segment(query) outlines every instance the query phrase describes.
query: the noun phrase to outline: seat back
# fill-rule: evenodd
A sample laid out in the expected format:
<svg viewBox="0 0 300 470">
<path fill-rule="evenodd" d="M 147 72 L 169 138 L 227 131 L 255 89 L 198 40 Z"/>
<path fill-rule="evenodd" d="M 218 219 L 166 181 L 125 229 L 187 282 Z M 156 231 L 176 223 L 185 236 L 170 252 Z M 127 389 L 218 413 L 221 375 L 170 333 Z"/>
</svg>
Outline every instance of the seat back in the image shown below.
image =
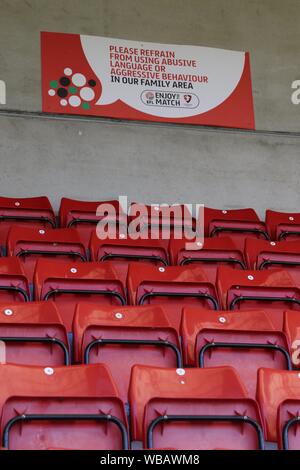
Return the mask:
<svg viewBox="0 0 300 470">
<path fill-rule="evenodd" d="M 133 263 L 129 265 L 127 282 L 128 290 L 128 297 L 131 305 L 136 305 L 163 304 L 168 308 L 168 315 L 173 315 L 174 320 L 179 327 L 181 316 L 181 310 L 184 305 L 194 305 L 214 309 L 218 309 L 218 298 L 214 284 L 210 282 L 201 268 L 197 266 L 187 267 L 176 266 L 158 267 L 151 266 L 144 263 Z"/>
<path fill-rule="evenodd" d="M 130 385 L 131 425 L 133 439 L 142 440 L 146 448 L 160 448 L 210 450 L 218 448 L 227 449 L 255 449 L 263 445 L 263 434 L 259 410 L 255 400 L 249 398 L 236 372 L 231 367 L 200 369 L 168 369 L 143 366 L 134 366 Z"/>
<path fill-rule="evenodd" d="M 0 304 L 0 343 L 5 346 L 5 359 L 6 363 L 47 366 L 68 365 L 70 362 L 70 353 L 66 331 L 54 302 L 1 303 Z"/>
<path fill-rule="evenodd" d="M 169 205 L 147 205 L 134 202 L 131 205 L 129 209 L 129 234 L 136 231 L 146 238 L 155 239 L 168 239 L 176 236 L 181 238 L 185 235 L 191 236 L 196 231 L 196 221 L 193 217 L 188 206 L 179 204 Z"/>
<path fill-rule="evenodd" d="M 123 231 L 126 233 L 127 217 L 117 200 L 107 201 L 83 201 L 66 198 L 62 198 L 59 211 L 59 219 L 61 227 L 76 228 L 79 232 L 85 244 L 88 245 L 92 233 L 95 233 L 98 222 L 102 220 L 105 216 L 100 208 L 105 206 L 110 208 L 109 213 L 106 217 L 106 219 L 116 223 L 118 228 L 120 226 L 124 227 Z"/>
<path fill-rule="evenodd" d="M 104 306 L 100 307 L 93 304 L 78 304 L 74 321 L 74 341 L 77 360 L 83 363 L 104 363 L 109 367 L 123 401 L 127 401 L 129 381 L 132 367 L 136 364 L 142 364 L 166 367 L 182 367 L 181 347 L 178 332 L 169 322 L 162 308 L 158 306 L 140 307 L 125 307 L 117 308 Z"/>
<path fill-rule="evenodd" d="M 7 242 L 7 252 L 8 256 L 17 256 L 22 262 L 27 277 L 32 280 L 37 259 L 42 258 L 54 258 L 58 261 L 87 261 L 88 257 L 87 250 L 76 229 L 62 229 L 48 230 L 33 228 L 22 228 L 15 226 L 9 232 Z"/>
<path fill-rule="evenodd" d="M 127 236 L 123 238 L 109 239 L 103 240 L 99 239 L 96 233 L 92 234 L 90 245 L 91 260 L 99 262 L 113 261 L 115 266 L 121 269 L 123 266 L 127 273 L 128 264 L 133 261 L 136 262 L 146 262 L 156 266 L 165 266 L 169 264 L 168 245 L 168 241 L 164 240 L 138 239 L 134 240 Z"/>
<path fill-rule="evenodd" d="M 101 365 L 58 367 L 49 367 L 2 365 L 0 369 L 0 380 L 1 384 L 0 399 L 1 421 L 0 428 L 3 448 L 17 450 L 40 450 L 52 448 L 79 449 L 111 449 L 116 450 L 128 448 L 127 428 L 124 407 L 108 370 L 105 366 Z"/>
<path fill-rule="evenodd" d="M 237 312 L 213 312 L 205 310 L 190 309 L 186 308 L 183 313 L 182 324 L 182 331 L 183 343 L 190 365 L 199 367 L 232 366 L 237 370 L 247 390 L 249 396 L 255 398 L 257 381 L 257 372 L 260 367 L 267 367 L 277 369 L 287 369 L 291 370 L 292 366 L 288 343 L 284 333 L 276 329 L 268 315 L 261 311 Z"/>
<path fill-rule="evenodd" d="M 269 210 L 266 210 L 266 224 L 267 228 L 272 240 L 280 240 L 278 241 L 286 240 L 290 241 L 295 240 L 299 241 L 300 235 L 300 213 L 287 213 Z"/>
<path fill-rule="evenodd" d="M 279 406 L 287 400 L 299 400 L 300 394 L 300 377 L 298 371 L 283 371 L 261 368 L 258 373 L 257 399 L 259 403 L 266 430 L 266 439 L 273 442 L 277 441 L 280 437 L 277 433 L 277 418 Z"/>
<path fill-rule="evenodd" d="M 23 227 L 34 227 L 40 229 L 44 229 L 55 228 L 56 224 L 55 214 L 48 198 L 44 196 L 39 197 L 25 198 L 16 198 L 0 197 L 0 245 L 5 246 L 6 244 L 8 232 L 11 227 L 16 224 Z"/>
<path fill-rule="evenodd" d="M 277 434 L 278 448 L 285 450 L 300 450 L 300 396 L 296 399 L 292 400 L 285 400 L 279 405 L 277 417 Z"/>
<path fill-rule="evenodd" d="M 253 209 L 242 209 L 222 210 L 205 207 L 204 210 L 205 232 L 205 236 L 210 237 L 221 237 L 230 235 L 230 236 L 235 242 L 240 250 L 243 251 L 246 237 L 249 237 L 257 239 L 269 239 L 269 236 L 266 230 L 265 224 L 259 220 L 259 217 Z"/>
<path fill-rule="evenodd" d="M 299 369 L 300 367 L 300 311 L 287 310 L 289 311 L 284 312 L 284 322 L 283 331 L 285 332 L 289 345 L 291 352 L 292 363 L 294 368 Z"/>
<path fill-rule="evenodd" d="M 4 258 L 0 258 L 0 302 L 26 302 L 30 300 L 30 296 L 29 283 L 24 271 L 23 267 L 19 259 L 15 257 L 6 257 Z"/>
<path fill-rule="evenodd" d="M 262 240 L 246 239 L 245 248 L 245 254 L 249 268 L 250 269 L 263 270 L 276 269 L 281 268 L 289 272 L 300 272 L 300 237 L 298 241 L 266 241 Z"/>
<path fill-rule="evenodd" d="M 215 282 L 216 278 L 217 268 L 220 266 L 231 266 L 236 269 L 246 269 L 243 252 L 239 250 L 234 241 L 229 237 L 223 237 L 219 238 L 205 238 L 202 245 L 202 242 L 194 241 L 194 249 L 192 249 L 191 241 L 186 239 L 174 239 L 170 240 L 170 255 L 172 264 L 184 266 L 190 266 L 199 265 L 206 274 L 208 278 Z"/>
<path fill-rule="evenodd" d="M 63 321 L 68 331 L 72 331 L 72 325 L 76 303 L 83 302 L 120 306 L 126 303 L 125 287 L 119 277 L 111 263 L 100 264 L 95 262 L 79 263 L 62 262 L 58 263 L 52 260 L 45 259 L 41 259 L 37 262 L 34 280 L 35 296 L 37 300 L 53 300 L 57 305 Z"/>
<path fill-rule="evenodd" d="M 226 267 L 220 267 L 218 271 L 217 280 L 217 285 L 223 309 L 234 310 L 243 310 L 258 309 L 273 313 L 277 328 L 282 329 L 283 312 L 288 309 L 296 310 L 300 310 L 300 295 L 299 288 L 291 274 L 284 270 L 276 269 L 272 270 L 260 271 L 249 270 L 241 271 L 236 270 Z"/>
</svg>

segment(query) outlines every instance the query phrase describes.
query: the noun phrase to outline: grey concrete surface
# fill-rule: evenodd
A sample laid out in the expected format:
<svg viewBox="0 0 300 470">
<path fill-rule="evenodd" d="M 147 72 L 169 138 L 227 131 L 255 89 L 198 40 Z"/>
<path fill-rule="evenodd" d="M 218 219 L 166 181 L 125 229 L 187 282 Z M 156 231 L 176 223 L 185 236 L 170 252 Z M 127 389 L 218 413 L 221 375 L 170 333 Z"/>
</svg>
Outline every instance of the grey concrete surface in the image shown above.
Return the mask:
<svg viewBox="0 0 300 470">
<path fill-rule="evenodd" d="M 241 134 L 237 132 L 217 132 L 194 128 L 127 123 L 95 122 L 7 117 L 1 116 L 0 121 L 0 192 L 8 196 L 49 195 L 57 210 L 61 196 L 88 199 L 109 199 L 121 195 L 127 195 L 129 199 L 142 202 L 167 202 L 203 203 L 211 207 L 227 208 L 253 206 L 263 217 L 265 208 L 293 211 L 300 211 L 299 185 L 300 181 L 299 137 L 271 135 Z"/>
</svg>

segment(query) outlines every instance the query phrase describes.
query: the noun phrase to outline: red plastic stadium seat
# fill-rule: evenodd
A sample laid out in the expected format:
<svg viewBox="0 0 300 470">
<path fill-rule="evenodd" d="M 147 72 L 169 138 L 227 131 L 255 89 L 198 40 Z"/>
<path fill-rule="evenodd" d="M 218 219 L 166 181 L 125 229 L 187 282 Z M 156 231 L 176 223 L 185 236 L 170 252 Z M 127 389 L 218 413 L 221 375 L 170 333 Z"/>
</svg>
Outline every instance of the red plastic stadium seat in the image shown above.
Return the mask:
<svg viewBox="0 0 300 470">
<path fill-rule="evenodd" d="M 255 398 L 258 369 L 262 367 L 291 370 L 292 366 L 287 339 L 282 331 L 278 331 L 267 314 L 261 311 L 237 312 L 214 312 L 207 310 L 184 308 L 182 322 L 182 337 L 188 365 L 201 367 L 232 366 L 236 369 L 248 391 L 249 396 Z"/>
<path fill-rule="evenodd" d="M 26 302 L 30 300 L 30 295 L 28 279 L 27 279 L 21 263 L 19 259 L 15 257 L 8 258 L 0 258 L 0 301 L 7 302 Z"/>
<path fill-rule="evenodd" d="M 54 228 L 56 225 L 55 215 L 49 200 L 46 196 L 40 196 L 42 197 L 22 198 L 14 198 L 0 197 L 0 245 L 4 246 L 6 243 L 8 231 L 15 224 L 24 227 L 29 226 L 44 229 Z"/>
<path fill-rule="evenodd" d="M 167 369 L 136 365 L 133 369 L 130 386 L 131 429 L 133 440 L 143 441 L 145 448 L 173 448 L 183 450 L 211 450 L 219 448 L 226 449 L 252 449 L 263 448 L 263 433 L 259 409 L 255 400 L 249 398 L 235 370 L 230 367 L 221 367 L 202 369 Z"/>
<path fill-rule="evenodd" d="M 0 302 L 0 341 L 5 343 L 5 350 L 6 362 L 9 363 L 28 365 L 41 365 L 49 366 L 64 365 L 69 365 L 69 348 L 68 344 L 67 333 L 54 302 L 6 303 Z"/>
<path fill-rule="evenodd" d="M 286 400 L 279 405 L 278 414 L 278 429 L 277 433 L 278 437 L 278 448 L 286 450 L 300 450 L 300 396 L 298 391 L 297 396 L 294 400 Z"/>
<path fill-rule="evenodd" d="M 245 238 L 250 237 L 258 239 L 269 239 L 269 237 L 264 223 L 260 221 L 258 216 L 253 209 L 243 209 L 225 210 L 213 209 L 205 207 L 204 210 L 205 236 L 210 237 L 221 237 L 230 235 L 235 241 L 239 249 L 243 251 Z"/>
<path fill-rule="evenodd" d="M 55 258 L 56 260 L 71 261 L 87 261 L 87 251 L 76 229 L 62 229 L 48 230 L 33 228 L 22 228 L 15 226 L 9 232 L 7 242 L 7 252 L 8 256 L 17 256 L 22 262 L 27 277 L 32 280 L 33 275 L 37 259 L 47 257 Z"/>
<path fill-rule="evenodd" d="M 168 245 L 168 240 L 150 240 L 141 239 L 133 240 L 129 237 L 123 238 L 100 240 L 95 232 L 93 233 L 91 239 L 90 248 L 91 260 L 99 262 L 112 261 L 120 273 L 123 273 L 123 277 L 126 283 L 128 264 L 133 261 L 150 263 L 157 266 L 164 266 L 169 264 Z"/>
<path fill-rule="evenodd" d="M 289 310 L 284 313 L 284 325 L 283 329 L 287 337 L 290 346 L 291 352 L 292 361 L 294 368 L 300 368 L 300 312 L 291 310 Z"/>
<path fill-rule="evenodd" d="M 268 269 L 281 268 L 292 272 L 296 271 L 300 272 L 300 237 L 298 241 L 283 241 L 281 242 L 247 239 L 245 245 L 245 254 L 249 268 L 251 269 L 262 270 Z"/>
<path fill-rule="evenodd" d="M 65 198 L 62 197 L 59 212 L 60 226 L 70 228 L 70 227 L 78 229 L 85 244 L 88 244 L 92 233 L 96 231 L 96 226 L 103 216 L 97 214 L 97 210 L 101 204 L 109 204 L 114 214 L 110 213 L 109 219 L 113 222 L 116 221 L 117 228 L 122 227 L 125 234 L 127 230 L 127 217 L 117 200 L 107 201 L 82 201 Z"/>
<path fill-rule="evenodd" d="M 266 439 L 273 442 L 277 440 L 280 448 L 300 450 L 300 376 L 298 371 L 279 371 L 271 369 L 260 369 L 258 376 L 258 383 L 257 396 L 266 428 Z"/>
<path fill-rule="evenodd" d="M 135 305 L 164 304 L 169 320 L 173 322 L 176 328 L 180 323 L 182 307 L 186 305 L 194 305 L 205 308 L 218 309 L 218 299 L 215 287 L 213 283 L 209 281 L 206 275 L 199 266 L 185 267 L 178 266 L 160 267 L 156 267 L 141 263 L 131 263 L 129 266 L 127 282 L 129 303 Z"/>
<path fill-rule="evenodd" d="M 247 270 L 243 271 L 239 270 L 235 270 L 227 267 L 219 267 L 217 278 L 217 283 L 220 299 L 224 310 L 249 310 L 255 309 L 264 310 L 272 313 L 274 323 L 279 330 L 282 330 L 283 320 L 283 312 L 288 309 L 296 310 L 300 310 L 300 289 L 290 273 L 284 270 L 277 269 L 262 271 Z"/>
<path fill-rule="evenodd" d="M 217 268 L 222 265 L 226 265 L 231 266 L 237 269 L 246 269 L 243 253 L 237 246 L 234 241 L 229 237 L 223 237 L 219 238 L 205 238 L 202 246 L 200 242 L 193 242 L 194 249 L 191 249 L 191 241 L 184 239 L 171 239 L 169 249 L 172 264 L 184 266 L 196 265 L 200 265 L 210 279 L 212 279 L 214 283 L 216 279 Z"/>
<path fill-rule="evenodd" d="M 0 404 L 2 444 L 5 448 L 15 450 L 45 450 L 51 448 L 60 448 L 76 450 L 95 450 L 106 449 L 118 450 L 128 448 L 127 428 L 124 407 L 110 374 L 106 367 L 102 365 L 60 367 L 53 368 L 49 367 L 6 365 L 0 365 Z"/>
<path fill-rule="evenodd" d="M 102 306 L 97 306 L 93 304 L 78 304 L 74 320 L 74 333 L 75 355 L 76 359 L 84 363 L 103 363 L 108 366 L 117 385 L 123 401 L 127 401 L 129 381 L 132 365 L 141 364 L 165 367 L 182 367 L 181 348 L 178 332 L 169 322 L 162 308 L 158 306 L 117 308 Z"/>
<path fill-rule="evenodd" d="M 266 212 L 266 224 L 268 231 L 270 235 L 273 240 L 299 240 L 300 236 L 300 213 L 287 213 L 268 210 Z"/>
<path fill-rule="evenodd" d="M 168 239 L 176 234 L 179 236 L 185 233 L 189 235 L 195 231 L 196 227 L 196 221 L 193 217 L 188 206 L 179 204 L 169 205 L 147 205 L 133 202 L 129 209 L 129 233 L 131 234 L 133 230 L 144 235 L 144 237 L 154 238 Z"/>
<path fill-rule="evenodd" d="M 92 262 L 82 263 L 58 262 L 46 259 L 40 259 L 37 263 L 34 280 L 35 292 L 36 300 L 53 300 L 56 302 L 63 321 L 68 331 L 71 331 L 76 304 L 79 302 L 85 302 L 117 306 L 126 304 L 125 288 L 110 262 L 101 264 Z"/>
</svg>

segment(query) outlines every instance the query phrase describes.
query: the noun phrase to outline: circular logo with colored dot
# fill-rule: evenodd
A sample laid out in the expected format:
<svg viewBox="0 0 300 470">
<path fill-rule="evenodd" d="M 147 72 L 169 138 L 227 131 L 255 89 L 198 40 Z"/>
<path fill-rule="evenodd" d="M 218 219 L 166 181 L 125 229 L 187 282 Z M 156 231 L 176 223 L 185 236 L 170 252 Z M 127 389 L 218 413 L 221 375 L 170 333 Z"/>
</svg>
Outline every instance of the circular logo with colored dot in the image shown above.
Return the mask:
<svg viewBox="0 0 300 470">
<path fill-rule="evenodd" d="M 75 109 L 80 107 L 84 110 L 88 111 L 96 96 L 95 87 L 97 87 L 97 81 L 93 78 L 87 77 L 83 74 L 78 72 L 74 73 L 70 67 L 66 67 L 64 70 L 64 75 L 57 79 L 50 80 L 48 94 L 51 97 L 58 97 L 60 105 L 65 108 L 68 105 Z"/>
</svg>

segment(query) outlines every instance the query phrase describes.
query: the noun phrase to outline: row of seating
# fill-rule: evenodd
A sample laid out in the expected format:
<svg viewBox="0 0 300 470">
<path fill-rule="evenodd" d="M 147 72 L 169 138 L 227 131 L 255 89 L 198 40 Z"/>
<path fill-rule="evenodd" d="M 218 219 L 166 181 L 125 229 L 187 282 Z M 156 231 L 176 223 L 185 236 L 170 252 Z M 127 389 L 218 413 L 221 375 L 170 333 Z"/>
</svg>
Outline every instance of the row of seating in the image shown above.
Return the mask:
<svg viewBox="0 0 300 470">
<path fill-rule="evenodd" d="M 59 212 L 58 221 L 48 198 L 43 196 L 31 198 L 12 198 L 0 197 L 0 245 L 5 245 L 8 231 L 15 223 L 43 229 L 59 226 L 63 228 L 70 227 L 79 229 L 86 243 L 90 240 L 91 232 L 95 230 L 95 226 L 99 221 L 106 214 L 119 225 L 121 232 L 126 232 L 128 224 L 139 217 L 140 221 L 140 231 L 147 230 L 151 232 L 149 225 L 149 218 L 151 214 L 152 228 L 156 225 L 164 231 L 164 223 L 168 222 L 170 217 L 173 231 L 185 224 L 191 229 L 195 229 L 196 221 L 192 217 L 188 206 L 184 205 L 179 206 L 181 214 L 185 215 L 185 221 L 175 213 L 170 213 L 170 206 L 166 205 L 164 209 L 160 207 L 134 203 L 130 206 L 128 217 L 118 201 L 79 201 L 66 198 L 62 198 Z M 241 248 L 245 235 L 263 239 L 282 240 L 300 238 L 300 213 L 286 213 L 267 210 L 265 221 L 261 221 L 254 209 L 239 209 L 225 210 L 213 209 L 204 207 L 204 235 L 208 237 L 225 236 L 229 234 L 234 237 Z M 97 209 L 101 204 L 102 210 Z"/>
<path fill-rule="evenodd" d="M 0 300 L 10 302 L 36 300 L 54 300 L 58 305 L 67 330 L 71 332 L 75 306 L 79 301 L 86 301 L 115 306 L 126 305 L 149 305 L 165 303 L 170 317 L 176 326 L 180 325 L 181 309 L 185 306 L 192 305 L 213 310 L 235 310 L 260 309 L 271 311 L 275 324 L 281 325 L 281 313 L 285 310 L 300 310 L 300 271 L 290 272 L 280 269 L 258 271 L 254 270 L 239 270 L 224 266 L 218 267 L 216 280 L 198 266 L 153 266 L 146 263 L 130 263 L 128 270 L 119 272 L 112 262 L 103 263 L 89 262 L 84 263 L 58 262 L 47 259 L 39 259 L 36 266 L 32 291 L 19 259 L 15 257 L 0 258 Z"/>
<path fill-rule="evenodd" d="M 27 365 L 69 365 L 73 363 L 104 363 L 109 366 L 122 398 L 126 403 L 131 369 L 136 363 L 167 367 L 202 367 L 225 365 L 231 365 L 237 369 L 250 396 L 255 397 L 257 370 L 261 367 L 289 370 L 300 367 L 299 318 L 300 312 L 292 311 L 281 312 L 282 320 L 281 328 L 274 323 L 272 313 L 260 310 L 252 310 L 240 312 L 216 311 L 192 307 L 182 308 L 181 324 L 177 327 L 170 317 L 166 305 L 118 307 L 98 306 L 94 303 L 80 303 L 76 305 L 71 342 L 55 302 L 44 302 L 16 303 L 12 304 L 0 303 L 0 339 L 6 362 Z"/>
<path fill-rule="evenodd" d="M 33 450 L 52 449 L 98 449 L 113 450 L 134 448 L 157 449 L 228 449 L 239 450 L 264 449 L 266 440 L 273 442 L 277 441 L 280 449 L 299 449 L 300 375 L 295 371 L 279 371 L 261 367 L 258 373 L 256 399 L 249 396 L 237 372 L 231 367 L 213 367 L 201 369 L 165 368 L 135 365 L 132 370 L 129 389 L 129 415 L 107 367 L 103 364 L 63 367 L 20 366 L 9 364 L 0 366 L 0 410 L 1 416 L 0 431 L 3 449 Z"/>
<path fill-rule="evenodd" d="M 184 238 L 164 240 L 120 238 L 100 240 L 95 231 L 92 235 L 89 245 L 85 244 L 77 229 L 52 229 L 48 230 L 15 226 L 9 230 L 7 239 L 6 252 L 8 256 L 17 256 L 22 262 L 27 276 L 32 279 L 37 258 L 50 257 L 59 260 L 67 260 L 79 262 L 92 261 L 98 262 L 113 261 L 118 267 L 127 266 L 132 261 L 140 261 L 150 263 L 157 266 L 178 265 L 183 266 L 201 264 L 206 271 L 210 271 L 214 276 L 218 266 L 223 265 L 231 266 L 237 269 L 254 269 L 261 270 L 276 267 L 282 267 L 290 270 L 299 269 L 300 263 L 300 240 L 278 242 L 246 238 L 244 249 L 240 249 L 232 237 L 212 238 L 206 238 L 201 242 L 188 240 Z"/>
</svg>

